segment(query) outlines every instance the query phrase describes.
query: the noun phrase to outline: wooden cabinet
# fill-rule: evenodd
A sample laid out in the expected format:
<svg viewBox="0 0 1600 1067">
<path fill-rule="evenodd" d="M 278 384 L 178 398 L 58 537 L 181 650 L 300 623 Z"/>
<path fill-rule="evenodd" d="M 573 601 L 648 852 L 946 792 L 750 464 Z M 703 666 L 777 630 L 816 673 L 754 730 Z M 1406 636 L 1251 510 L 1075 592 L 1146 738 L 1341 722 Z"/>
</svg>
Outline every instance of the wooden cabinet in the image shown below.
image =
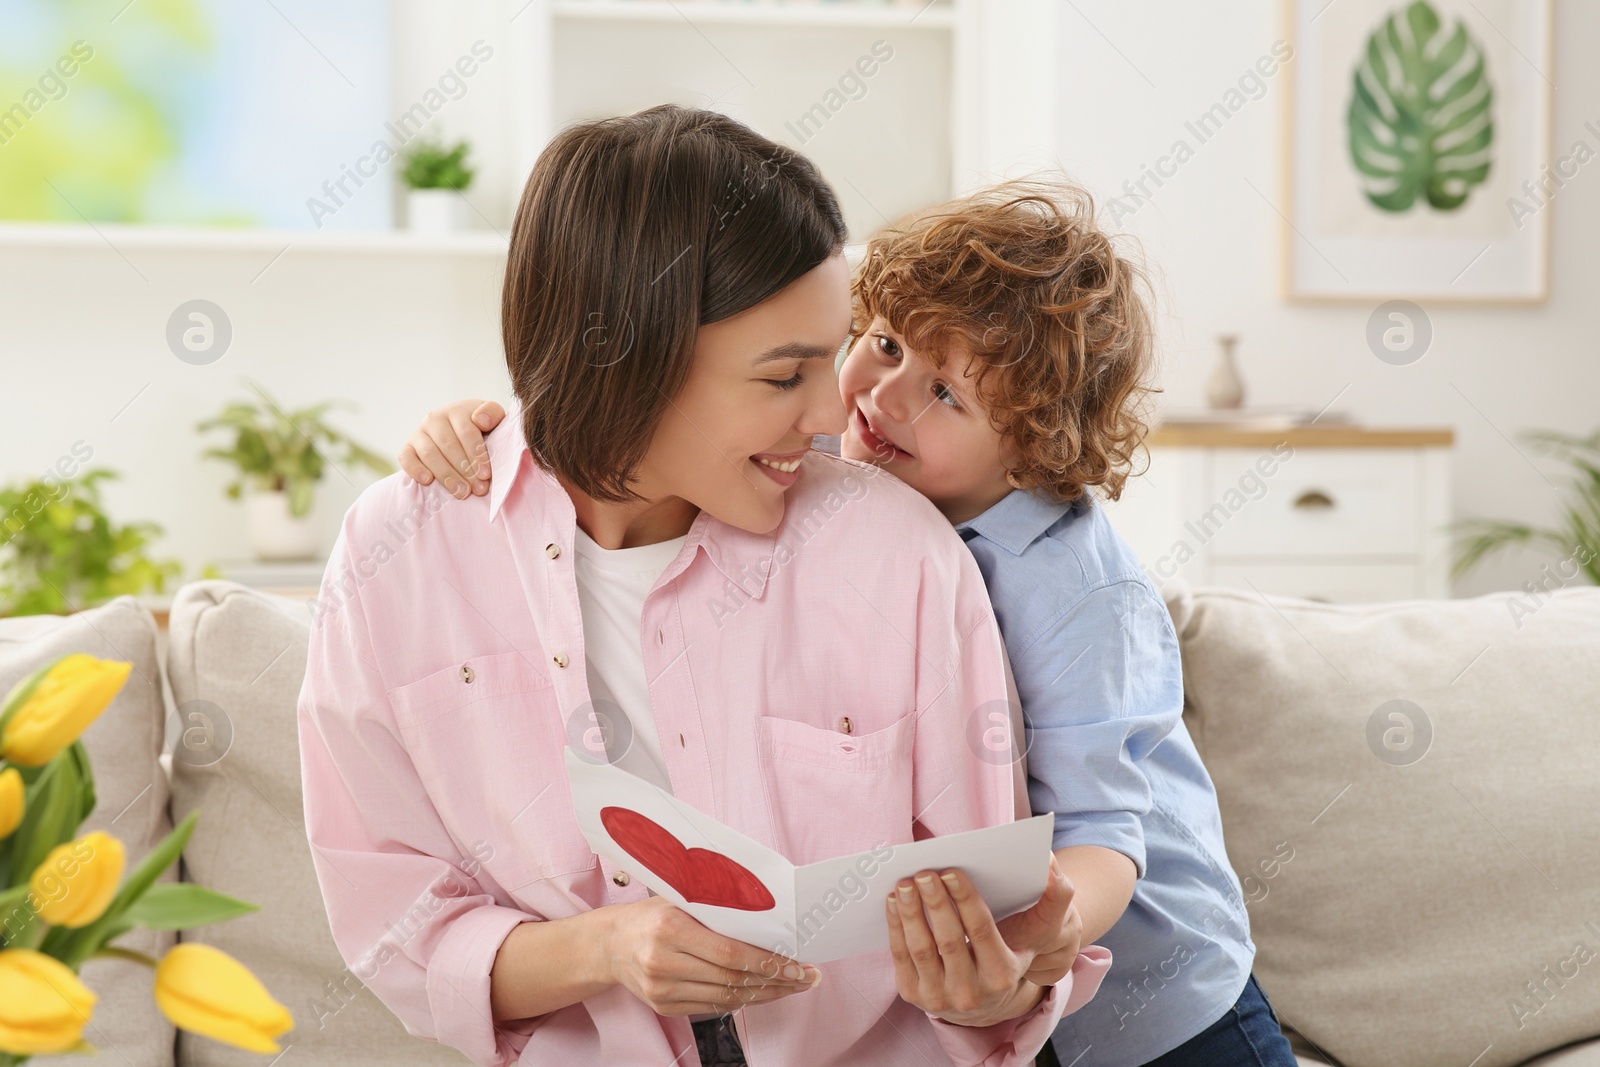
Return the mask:
<svg viewBox="0 0 1600 1067">
<path fill-rule="evenodd" d="M 1144 475 L 1131 479 L 1121 501 L 1106 504 L 1109 516 L 1159 587 L 1179 577 L 1191 585 L 1223 585 L 1329 601 L 1356 602 L 1448 596 L 1451 429 L 1302 428 L 1273 431 L 1172 424 L 1157 429 L 1149 439 L 1150 468 Z"/>
</svg>

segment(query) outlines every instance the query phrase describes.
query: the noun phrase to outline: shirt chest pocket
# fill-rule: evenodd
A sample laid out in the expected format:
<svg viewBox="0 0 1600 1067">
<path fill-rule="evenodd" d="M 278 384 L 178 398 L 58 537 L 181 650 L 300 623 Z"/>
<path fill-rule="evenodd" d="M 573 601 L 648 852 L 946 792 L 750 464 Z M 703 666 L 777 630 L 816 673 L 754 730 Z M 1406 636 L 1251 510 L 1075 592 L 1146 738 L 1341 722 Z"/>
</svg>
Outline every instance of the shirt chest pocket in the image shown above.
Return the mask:
<svg viewBox="0 0 1600 1067">
<path fill-rule="evenodd" d="M 762 783 L 781 852 L 797 865 L 912 840 L 913 762 L 916 717 L 909 714 L 873 732 L 847 734 L 772 715 L 757 720 L 757 748 Z"/>
<path fill-rule="evenodd" d="M 538 880 L 588 869 L 598 862 L 576 825 L 564 765 L 565 729 L 551 681 L 541 665 L 516 652 L 473 657 L 388 692 L 397 724 L 422 782 L 446 826 L 458 840 L 479 850 L 484 868 L 500 887 L 512 891 Z"/>
</svg>

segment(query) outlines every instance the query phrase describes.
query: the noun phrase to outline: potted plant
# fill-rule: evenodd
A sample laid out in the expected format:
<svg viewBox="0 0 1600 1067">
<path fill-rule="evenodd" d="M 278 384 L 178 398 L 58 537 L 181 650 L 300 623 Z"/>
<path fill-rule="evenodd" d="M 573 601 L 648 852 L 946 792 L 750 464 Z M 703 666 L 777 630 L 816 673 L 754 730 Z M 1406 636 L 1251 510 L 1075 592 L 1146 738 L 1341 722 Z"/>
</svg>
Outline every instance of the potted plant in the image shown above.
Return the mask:
<svg viewBox="0 0 1600 1067">
<path fill-rule="evenodd" d="M 1523 440 L 1539 451 L 1564 458 L 1574 469 L 1571 492 L 1559 528 L 1541 528 L 1509 521 L 1478 519 L 1461 520 L 1454 525 L 1458 535 L 1457 558 L 1452 571 L 1457 578 L 1492 553 L 1515 544 L 1544 544 L 1562 554 L 1555 576 L 1561 585 L 1583 573 L 1589 581 L 1600 586 L 1600 428 L 1584 438 L 1553 431 L 1535 431 L 1521 435 Z"/>
<path fill-rule="evenodd" d="M 163 532 L 159 525 L 147 522 L 116 525 L 105 512 L 100 495 L 99 483 L 119 477 L 113 470 L 96 467 L 75 478 L 53 482 L 35 481 L 0 489 L 0 615 L 62 614 L 119 596 L 164 591 L 165 583 L 182 569 L 176 560 L 148 558 L 145 547 Z"/>
<path fill-rule="evenodd" d="M 462 228 L 460 217 L 461 192 L 469 187 L 476 171 L 465 162 L 470 145 L 464 139 L 448 149 L 435 142 L 422 142 L 408 153 L 402 175 L 409 188 L 407 200 L 408 229 L 416 233 L 438 234 L 453 232 Z"/>
<path fill-rule="evenodd" d="M 230 401 L 219 416 L 197 424 L 198 431 L 227 430 L 233 435 L 229 446 L 204 449 L 202 456 L 231 462 L 239 474 L 225 489 L 231 499 L 246 499 L 250 547 L 258 560 L 300 560 L 317 558 L 321 551 L 321 532 L 313 518 L 317 486 L 331 463 L 365 467 L 381 475 L 392 473 L 395 467 L 324 421 L 325 414 L 340 403 L 328 401 L 288 412 L 255 382 L 248 383 L 262 403 Z"/>
</svg>

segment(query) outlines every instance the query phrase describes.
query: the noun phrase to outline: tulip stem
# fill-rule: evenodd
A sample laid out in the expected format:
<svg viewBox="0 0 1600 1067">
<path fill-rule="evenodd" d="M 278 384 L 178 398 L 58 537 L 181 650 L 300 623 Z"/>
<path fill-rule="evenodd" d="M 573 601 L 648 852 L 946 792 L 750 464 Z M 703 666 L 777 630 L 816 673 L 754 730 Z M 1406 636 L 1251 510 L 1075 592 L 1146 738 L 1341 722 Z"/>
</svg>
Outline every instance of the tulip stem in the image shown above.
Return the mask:
<svg viewBox="0 0 1600 1067">
<path fill-rule="evenodd" d="M 130 949 L 112 946 L 106 946 L 93 953 L 93 957 L 101 957 L 121 959 L 137 962 L 153 970 L 157 965 L 157 961 L 149 955 Z"/>
</svg>

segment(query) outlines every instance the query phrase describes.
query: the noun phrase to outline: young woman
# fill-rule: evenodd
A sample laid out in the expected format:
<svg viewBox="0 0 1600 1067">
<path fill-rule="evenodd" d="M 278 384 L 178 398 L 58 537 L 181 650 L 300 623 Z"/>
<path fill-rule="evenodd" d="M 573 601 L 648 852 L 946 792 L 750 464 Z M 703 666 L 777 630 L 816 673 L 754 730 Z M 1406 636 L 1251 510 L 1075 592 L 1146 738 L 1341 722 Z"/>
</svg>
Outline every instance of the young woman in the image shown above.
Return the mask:
<svg viewBox="0 0 1600 1067">
<path fill-rule="evenodd" d="M 1062 1017 L 1092 997 L 1110 961 L 1099 947 L 1068 954 L 1070 891 L 1058 870 L 1040 904 L 997 925 L 965 877 L 933 871 L 902 881 L 884 903 L 892 953 L 866 953 L 813 968 L 711 932 L 592 853 L 574 820 L 562 765 L 565 745 L 601 720 L 615 761 L 798 863 L 1004 822 L 1015 816 L 1012 767 L 969 747 L 970 726 L 1007 700 L 1004 653 L 980 573 L 959 538 L 925 498 L 871 467 L 811 450 L 811 437 L 845 428 L 832 361 L 851 323 L 838 204 L 809 162 L 722 116 L 668 106 L 563 131 L 534 166 L 514 223 L 501 311 L 508 368 L 522 411 L 489 437 L 492 492 L 448 509 L 440 492 L 395 475 L 368 490 L 347 515 L 325 576 L 299 709 L 307 829 L 335 940 L 351 969 L 415 1032 L 488 1064 L 749 1062 L 757 1064 L 1026 1064 Z M 713 1025 L 731 1007 L 736 1035 Z"/>
</svg>

